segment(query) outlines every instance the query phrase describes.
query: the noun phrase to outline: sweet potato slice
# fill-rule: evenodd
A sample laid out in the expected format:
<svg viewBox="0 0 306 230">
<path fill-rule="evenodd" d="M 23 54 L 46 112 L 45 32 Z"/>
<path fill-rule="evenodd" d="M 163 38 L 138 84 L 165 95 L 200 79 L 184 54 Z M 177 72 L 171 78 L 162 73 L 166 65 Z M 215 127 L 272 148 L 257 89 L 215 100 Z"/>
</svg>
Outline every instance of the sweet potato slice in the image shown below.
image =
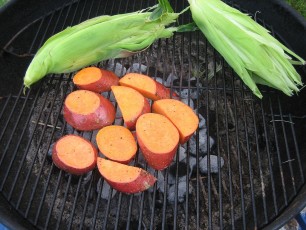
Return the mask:
<svg viewBox="0 0 306 230">
<path fill-rule="evenodd" d="M 125 193 L 131 194 L 141 192 L 153 186 L 157 179 L 152 175 L 141 168 L 130 166 L 112 161 L 108 160 L 98 157 L 97 162 L 98 169 L 103 178 L 109 183 L 109 185 L 118 191 Z"/>
<path fill-rule="evenodd" d="M 96 137 L 97 144 L 100 151 L 105 156 L 109 159 L 120 163 L 127 164 L 133 159 L 136 154 L 137 149 L 137 145 L 134 137 L 130 130 L 122 126 L 112 125 L 113 126 L 108 126 L 101 129 L 98 133 Z"/>
<path fill-rule="evenodd" d="M 153 113 L 157 113 L 161 114 L 165 116 L 175 125 L 179 132 L 180 136 L 180 143 L 183 144 L 188 141 L 191 136 L 196 130 L 198 126 L 199 122 L 199 121 L 198 117 L 190 107 L 182 102 L 172 99 L 162 99 L 164 100 L 159 100 L 154 102 L 152 108 Z"/>
<path fill-rule="evenodd" d="M 114 122 L 115 118 L 115 109 L 112 103 L 101 95 L 87 90 L 78 90 L 69 94 L 65 100 L 63 112 L 64 117 L 67 122 L 73 127 L 78 130 L 86 131 L 98 129 L 110 125 Z"/>
<path fill-rule="evenodd" d="M 153 168 L 157 170 L 161 170 L 169 166 L 173 159 L 177 150 L 179 142 L 179 133 L 176 127 L 172 123 L 169 119 L 162 115 L 153 113 L 148 113 L 139 117 L 139 118 L 136 124 L 136 131 L 138 143 L 141 150 L 148 164 Z"/>
<path fill-rule="evenodd" d="M 111 87 L 117 102 L 122 113 L 123 119 L 127 128 L 131 130 L 135 129 L 136 122 L 139 116 L 145 113 L 151 112 L 150 111 L 150 105 L 147 99 L 137 91 L 129 87 L 121 86 L 113 86 Z"/>
<path fill-rule="evenodd" d="M 158 100 L 167 98 L 171 98 L 171 93 L 170 89 L 166 88 L 165 86 L 146 75 L 135 73 L 128 73 L 118 81 L 120 85 L 130 87 L 138 91 L 147 98 L 154 100 Z M 172 92 L 172 97 L 177 98 L 178 98 L 178 95 L 174 92 Z"/>
<path fill-rule="evenodd" d="M 92 143 L 82 137 L 75 135 L 67 135 L 60 138 L 54 145 L 52 151 L 52 158 L 55 165 L 59 168 L 69 173 L 76 175 L 81 175 L 86 173 L 90 171 L 96 167 L 97 154 L 98 152 L 96 148 L 94 147 Z"/>
<path fill-rule="evenodd" d="M 96 67 L 87 67 L 77 72 L 73 79 L 74 84 L 80 89 L 88 90 L 99 93 L 109 91 L 111 90 L 111 86 L 116 85 L 118 85 L 119 79 L 120 78 L 113 73 L 113 72 Z"/>
</svg>

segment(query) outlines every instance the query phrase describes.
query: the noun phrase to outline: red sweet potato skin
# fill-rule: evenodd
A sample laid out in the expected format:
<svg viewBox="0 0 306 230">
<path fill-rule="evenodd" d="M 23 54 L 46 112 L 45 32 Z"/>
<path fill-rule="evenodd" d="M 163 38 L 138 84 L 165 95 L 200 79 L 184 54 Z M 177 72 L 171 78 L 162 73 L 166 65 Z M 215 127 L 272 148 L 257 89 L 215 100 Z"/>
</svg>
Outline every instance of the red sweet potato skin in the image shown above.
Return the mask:
<svg viewBox="0 0 306 230">
<path fill-rule="evenodd" d="M 137 119 L 143 114 L 148 113 L 152 112 L 151 111 L 151 109 L 148 99 L 144 98 L 144 106 L 142 112 L 134 119 L 130 121 L 125 121 L 125 124 L 127 128 L 131 130 L 135 130 L 136 126 Z"/>
<path fill-rule="evenodd" d="M 156 81 L 156 98 L 155 100 L 165 99 L 169 99 L 171 98 L 175 99 L 179 99 L 179 97 L 173 90 L 171 95 L 171 90 L 160 83 Z"/>
<path fill-rule="evenodd" d="M 101 73 L 102 77 L 97 81 L 89 84 L 84 85 L 76 84 L 76 86 L 80 89 L 92 91 L 98 93 L 106 92 L 111 90 L 111 86 L 120 84 L 119 83 L 119 78 L 112 72 L 107 70 L 101 69 Z"/>
<path fill-rule="evenodd" d="M 112 103 L 101 95 L 98 95 L 100 99 L 100 105 L 97 109 L 97 110 L 92 113 L 87 115 L 77 114 L 69 110 L 69 108 L 65 105 L 64 104 L 63 113 L 64 117 L 68 124 L 69 124 L 73 127 L 78 130 L 85 131 L 87 131 L 99 129 L 108 125 L 110 125 L 114 122 L 115 118 L 115 109 Z"/>
<path fill-rule="evenodd" d="M 157 170 L 162 170 L 168 167 L 171 163 L 177 151 L 178 145 L 178 143 L 174 148 L 174 149 L 167 153 L 163 154 L 157 154 L 150 151 L 143 143 L 140 137 L 137 134 L 137 138 L 138 144 L 145 159 L 149 166 Z"/>
<path fill-rule="evenodd" d="M 111 181 L 106 178 L 105 179 L 110 185 L 112 187 L 118 191 L 121 192 L 125 193 L 130 194 L 141 192 L 146 190 L 152 186 L 153 186 L 157 179 L 152 175 L 144 170 L 141 169 L 139 176 L 133 181 L 132 181 L 128 183 L 119 183 L 112 181 Z"/>
<path fill-rule="evenodd" d="M 85 141 L 91 145 L 94 153 L 95 155 L 94 159 L 95 159 L 91 165 L 85 168 L 82 168 L 82 169 L 69 166 L 62 162 L 58 156 L 57 147 L 56 147 L 61 138 L 54 144 L 52 151 L 52 159 L 55 165 L 59 168 L 71 174 L 78 175 L 82 175 L 89 172 L 95 168 L 96 166 L 98 152 L 97 150 L 92 143 L 87 140 L 83 138 L 84 140 Z M 70 134 L 69 136 L 78 136 L 76 135 Z M 65 136 L 61 137 L 64 138 Z"/>
</svg>

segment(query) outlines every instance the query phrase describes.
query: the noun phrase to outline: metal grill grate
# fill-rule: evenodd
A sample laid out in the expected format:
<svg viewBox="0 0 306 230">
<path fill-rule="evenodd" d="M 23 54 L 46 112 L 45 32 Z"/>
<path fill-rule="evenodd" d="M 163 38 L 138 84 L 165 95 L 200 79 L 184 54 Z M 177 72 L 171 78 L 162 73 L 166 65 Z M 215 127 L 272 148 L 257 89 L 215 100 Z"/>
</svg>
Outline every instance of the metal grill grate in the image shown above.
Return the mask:
<svg viewBox="0 0 306 230">
<path fill-rule="evenodd" d="M 117 193 L 112 197 L 112 189 L 105 184 L 96 169 L 92 174 L 76 177 L 59 170 L 54 166 L 50 157 L 53 142 L 66 133 L 76 132 L 67 125 L 63 119 L 61 111 L 65 96 L 74 89 L 71 80 L 73 74 L 51 75 L 23 94 L 21 86 L 18 94 L 1 97 L 0 124 L 0 191 L 18 212 L 38 228 L 63 229 L 69 228 L 76 229 L 114 229 L 169 229 L 208 229 L 228 228 L 247 229 L 265 226 L 281 213 L 290 203 L 304 183 L 305 168 L 302 164 L 306 154 L 300 154 L 301 139 L 297 133 L 297 127 L 305 122 L 305 116 L 298 116 L 291 113 L 291 100 L 265 88 L 263 101 L 259 100 L 252 95 L 235 75 L 230 68 L 198 31 L 193 33 L 179 34 L 170 39 L 156 42 L 147 50 L 130 58 L 114 60 L 116 62 L 128 67 L 135 63 L 140 63 L 148 67 L 145 73 L 153 77 L 162 77 L 165 81 L 169 73 L 175 74 L 179 79 L 171 88 L 180 92 L 184 89 L 188 89 L 188 100 L 191 104 L 191 94 L 196 93 L 195 105 L 198 113 L 205 117 L 207 126 L 207 137 L 212 136 L 215 142 L 214 147 L 207 149 L 207 157 L 217 155 L 217 174 L 210 170 L 211 161 L 207 161 L 209 171 L 205 174 L 201 173 L 199 167 L 201 156 L 199 140 L 201 136 L 197 130 L 194 143 L 187 143 L 186 161 L 183 168 L 179 165 L 180 158 L 176 157 L 174 166 L 165 170 L 164 175 L 163 194 L 157 188 L 156 184 L 152 190 L 136 195 L 128 195 Z M 152 2 L 122 1 L 107 1 L 81 0 L 65 6 L 37 20 L 18 33 L 8 44 L 21 53 L 35 53 L 47 38 L 65 28 L 97 15 L 134 11 L 150 6 Z M 179 199 L 179 181 L 181 173 L 192 176 L 185 177 L 187 195 L 181 203 Z M 169 202 L 167 198 L 170 192 L 167 185 L 171 179 L 175 178 L 174 187 L 174 203 Z M 194 158 L 197 166 L 194 171 L 189 167 L 192 156 L 191 152 L 192 144 L 197 148 Z M 79 134 L 95 142 L 95 132 L 80 132 Z M 99 66 L 106 67 L 110 62 L 101 62 Z M 100 196 L 108 189 L 106 200 Z M 191 18 L 186 16 L 182 20 L 187 23 Z M 134 161 L 136 165 L 140 160 L 139 154 Z M 112 94 L 107 94 L 108 99 L 112 100 Z M 117 118 L 117 122 L 123 124 L 122 120 Z M 196 77 L 193 85 L 191 77 Z M 221 156 L 225 160 L 222 167 Z M 207 138 L 208 147 L 211 140 Z M 156 170 L 153 175 L 159 176 Z"/>
</svg>

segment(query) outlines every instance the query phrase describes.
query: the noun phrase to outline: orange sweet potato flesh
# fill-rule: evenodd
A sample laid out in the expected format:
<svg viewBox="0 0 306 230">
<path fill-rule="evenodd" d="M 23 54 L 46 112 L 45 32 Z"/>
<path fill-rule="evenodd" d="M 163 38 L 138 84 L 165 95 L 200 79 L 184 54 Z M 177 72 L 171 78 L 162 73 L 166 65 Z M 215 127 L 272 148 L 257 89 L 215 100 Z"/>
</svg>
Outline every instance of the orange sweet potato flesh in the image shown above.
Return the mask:
<svg viewBox="0 0 306 230">
<path fill-rule="evenodd" d="M 59 139 L 54 145 L 52 151 L 52 158 L 55 165 L 59 168 L 69 173 L 76 175 L 81 175 L 87 173 L 92 170 L 96 167 L 97 154 L 98 152 L 91 142 L 79 136 L 75 135 L 66 135 Z"/>
<path fill-rule="evenodd" d="M 128 73 L 118 81 L 120 85 L 130 87 L 138 91 L 147 98 L 151 99 L 152 100 L 158 100 L 167 98 L 171 98 L 171 91 L 163 85 L 146 75 L 135 73 Z M 176 93 L 172 92 L 172 97 L 177 98 L 179 97 Z"/>
<path fill-rule="evenodd" d="M 192 135 L 196 130 L 198 127 L 199 121 L 198 117 L 190 107 L 182 102 L 177 100 L 171 99 L 163 99 L 161 100 L 155 101 L 152 106 L 152 112 L 164 115 L 165 116 L 175 125 L 179 132 L 180 136 L 180 143 L 183 144 L 189 140 Z"/>
<path fill-rule="evenodd" d="M 68 95 L 65 100 L 64 105 L 63 114 L 66 121 L 73 127 L 78 130 L 87 131 L 99 129 L 106 126 L 110 125 L 114 122 L 115 118 L 115 109 L 112 103 L 101 95 L 87 90 L 76 90 Z"/>
<path fill-rule="evenodd" d="M 98 147 L 102 154 L 109 159 L 120 163 L 127 164 L 133 159 L 136 154 L 137 149 L 137 145 L 134 137 L 130 130 L 122 126 L 112 125 L 113 126 L 108 126 L 101 129 L 97 134 L 96 139 Z"/>
<path fill-rule="evenodd" d="M 140 168 L 123 164 L 109 160 L 98 157 L 97 162 L 98 169 L 103 178 L 108 182 L 110 186 L 120 192 L 131 194 L 140 192 L 144 191 L 153 186 L 157 179 L 152 175 L 144 170 Z"/>
<path fill-rule="evenodd" d="M 141 94 L 137 91 L 129 87 L 121 86 L 112 86 L 112 92 L 113 92 L 119 107 L 122 113 L 123 118 L 126 126 L 128 129 L 133 130 L 135 129 L 136 122 L 139 116 L 145 113 L 147 113 L 151 111 L 150 105 L 147 99 Z"/>
<path fill-rule="evenodd" d="M 111 90 L 111 86 L 116 85 L 118 85 L 119 79 L 120 78 L 113 73 L 113 72 L 96 67 L 88 67 L 81 70 L 73 77 L 73 81 L 76 86 L 80 89 L 90 90 L 91 91 L 99 93 L 109 91 Z"/>
<path fill-rule="evenodd" d="M 141 150 L 147 163 L 153 168 L 157 170 L 161 170 L 169 166 L 173 160 L 177 150 L 179 142 L 179 133 L 176 127 L 172 123 L 169 119 L 162 115 L 153 113 L 147 113 L 141 116 L 140 116 L 136 124 L 136 131 L 138 143 Z"/>
</svg>

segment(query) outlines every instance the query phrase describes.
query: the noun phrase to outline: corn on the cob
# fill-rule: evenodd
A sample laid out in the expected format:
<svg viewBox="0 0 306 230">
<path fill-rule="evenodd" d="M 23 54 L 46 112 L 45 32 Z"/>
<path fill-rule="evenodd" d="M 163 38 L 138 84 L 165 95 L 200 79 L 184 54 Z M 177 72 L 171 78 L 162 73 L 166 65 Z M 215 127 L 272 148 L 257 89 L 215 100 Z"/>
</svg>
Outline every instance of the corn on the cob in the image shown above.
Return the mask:
<svg viewBox="0 0 306 230">
<path fill-rule="evenodd" d="M 224 58 L 245 83 L 253 92 L 257 97 L 262 98 L 262 94 L 257 87 L 256 83 L 266 85 L 282 91 L 287 95 L 291 96 L 294 91 L 299 92 L 298 86 L 302 86 L 301 78 L 295 69 L 291 64 L 305 64 L 304 60 L 286 47 L 273 37 L 268 31 L 253 20 L 247 15 L 233 8 L 219 0 L 187 0 L 189 1 L 192 18 L 211 44 Z M 289 55 L 294 57 L 299 61 L 293 61 Z"/>
<path fill-rule="evenodd" d="M 174 13 L 170 5 L 162 0 L 159 3 L 165 3 L 151 8 L 156 10 L 149 12 L 148 10 L 110 16 L 101 16 L 86 21 L 80 24 L 66 29 L 48 39 L 35 55 L 26 72 L 24 79 L 24 83 L 25 87 L 29 87 L 49 73 L 66 73 L 74 71 L 106 59 L 126 57 L 144 49 L 151 45 L 156 39 L 171 37 L 177 28 L 167 26 L 174 22 L 178 17 L 180 13 Z"/>
</svg>

